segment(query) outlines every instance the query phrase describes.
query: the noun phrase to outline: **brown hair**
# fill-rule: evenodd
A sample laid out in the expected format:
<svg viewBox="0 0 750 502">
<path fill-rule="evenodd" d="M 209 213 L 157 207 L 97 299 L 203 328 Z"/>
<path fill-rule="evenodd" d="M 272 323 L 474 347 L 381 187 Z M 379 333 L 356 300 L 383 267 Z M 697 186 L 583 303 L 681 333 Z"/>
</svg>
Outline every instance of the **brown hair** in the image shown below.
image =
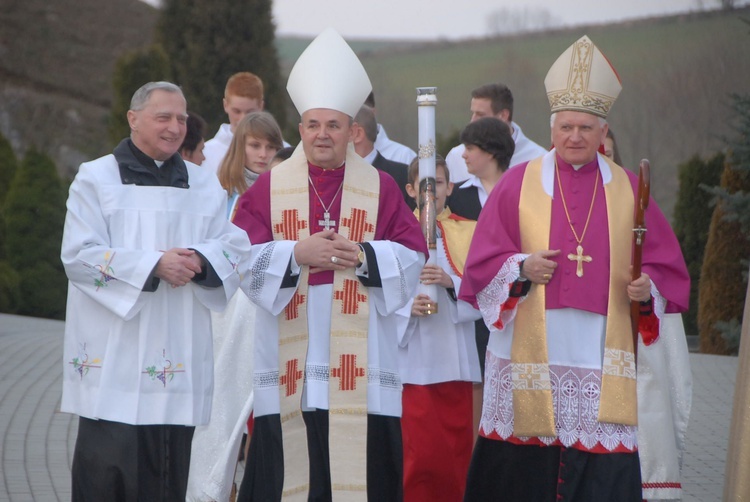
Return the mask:
<svg viewBox="0 0 750 502">
<path fill-rule="evenodd" d="M 182 144 L 179 149 L 180 153 L 184 152 L 191 154 L 195 151 L 199 144 L 205 137 L 205 133 L 207 125 L 204 119 L 196 113 L 188 111 L 188 117 L 186 123 L 186 134 Z"/>
<path fill-rule="evenodd" d="M 419 173 L 419 158 L 417 157 L 413 159 L 408 168 L 408 181 L 413 187 L 417 187 L 418 183 Z M 436 153 L 436 172 L 438 167 L 442 167 L 443 168 L 446 180 L 446 183 L 450 183 L 450 173 L 446 162 L 444 158 L 440 155 Z"/>
<path fill-rule="evenodd" d="M 622 161 L 620 156 L 618 147 L 616 139 L 614 134 L 611 128 L 609 128 L 606 137 L 611 139 L 613 144 L 612 153 L 613 151 L 612 159 L 617 165 L 622 166 Z"/>
<path fill-rule="evenodd" d="M 374 144 L 377 138 L 378 130 L 376 119 L 372 108 L 367 105 L 362 105 L 362 106 L 357 114 L 354 118 L 354 122 L 358 123 L 363 130 L 368 141 Z"/>
<path fill-rule="evenodd" d="M 496 162 L 499 169 L 504 172 L 508 167 L 515 149 L 515 145 L 510 128 L 506 123 L 494 117 L 483 117 L 468 124 L 460 134 L 460 140 L 463 145 L 474 145 L 491 155 Z"/>
<path fill-rule="evenodd" d="M 473 90 L 471 94 L 472 98 L 479 99 L 490 99 L 492 112 L 496 115 L 506 108 L 509 112 L 508 120 L 513 121 L 513 107 L 514 101 L 513 96 L 510 90 L 505 84 L 499 83 L 486 84 Z"/>
<path fill-rule="evenodd" d="M 236 192 L 240 194 L 244 193 L 248 187 L 244 177 L 245 161 L 245 144 L 248 136 L 266 140 L 279 150 L 283 147 L 281 132 L 279 127 L 273 116 L 267 112 L 260 111 L 251 113 L 244 117 L 238 124 L 229 148 L 219 168 L 218 177 L 222 186 L 230 195 Z"/>
<path fill-rule="evenodd" d="M 254 74 L 249 72 L 239 72 L 231 76 L 228 80 L 225 89 L 224 97 L 237 96 L 262 101 L 264 98 L 264 89 L 262 80 Z"/>
<path fill-rule="evenodd" d="M 271 160 L 273 162 L 280 163 L 290 158 L 296 148 L 290 146 L 279 149 Z"/>
</svg>

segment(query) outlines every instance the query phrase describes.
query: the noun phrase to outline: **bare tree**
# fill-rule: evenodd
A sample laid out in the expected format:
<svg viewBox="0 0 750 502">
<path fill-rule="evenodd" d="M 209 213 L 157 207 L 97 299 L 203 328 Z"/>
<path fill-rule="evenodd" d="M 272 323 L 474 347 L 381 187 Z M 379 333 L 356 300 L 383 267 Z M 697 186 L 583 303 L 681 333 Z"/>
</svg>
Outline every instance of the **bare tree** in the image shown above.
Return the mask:
<svg viewBox="0 0 750 502">
<path fill-rule="evenodd" d="M 542 31 L 554 27 L 553 18 L 548 9 L 540 8 L 525 8 L 504 8 L 498 9 L 489 14 L 487 18 L 487 31 L 490 36 L 520 33 L 538 31 Z"/>
</svg>

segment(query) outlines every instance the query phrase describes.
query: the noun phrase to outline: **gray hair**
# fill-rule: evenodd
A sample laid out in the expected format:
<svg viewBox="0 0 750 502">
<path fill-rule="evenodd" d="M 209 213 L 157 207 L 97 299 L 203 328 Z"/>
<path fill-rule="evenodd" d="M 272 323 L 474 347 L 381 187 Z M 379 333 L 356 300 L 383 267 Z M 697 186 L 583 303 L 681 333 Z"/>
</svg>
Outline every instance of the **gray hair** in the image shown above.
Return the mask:
<svg viewBox="0 0 750 502">
<path fill-rule="evenodd" d="M 162 81 L 157 82 L 150 82 L 145 84 L 136 91 L 131 99 L 130 110 L 137 111 L 144 109 L 152 93 L 157 90 L 161 90 L 172 93 L 177 93 L 184 98 L 184 95 L 180 87 L 170 82 Z"/>
<path fill-rule="evenodd" d="M 608 123 L 606 119 L 601 117 L 597 116 L 599 123 L 600 127 L 604 127 Z M 550 121 L 550 126 L 553 127 L 556 116 L 558 112 L 555 112 L 551 114 Z"/>
</svg>

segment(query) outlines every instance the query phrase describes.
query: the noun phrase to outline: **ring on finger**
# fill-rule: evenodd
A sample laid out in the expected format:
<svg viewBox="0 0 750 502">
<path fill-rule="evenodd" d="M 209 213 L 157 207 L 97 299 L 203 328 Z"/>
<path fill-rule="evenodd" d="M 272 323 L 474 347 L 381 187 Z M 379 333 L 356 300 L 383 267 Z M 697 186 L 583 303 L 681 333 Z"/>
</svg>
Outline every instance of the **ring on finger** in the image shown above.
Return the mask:
<svg viewBox="0 0 750 502">
<path fill-rule="evenodd" d="M 331 259 L 330 259 L 333 264 L 337 264 L 339 260 L 336 256 L 332 256 Z"/>
<path fill-rule="evenodd" d="M 543 275 L 543 279 L 548 280 L 552 278 L 551 274 L 547 273 Z"/>
</svg>

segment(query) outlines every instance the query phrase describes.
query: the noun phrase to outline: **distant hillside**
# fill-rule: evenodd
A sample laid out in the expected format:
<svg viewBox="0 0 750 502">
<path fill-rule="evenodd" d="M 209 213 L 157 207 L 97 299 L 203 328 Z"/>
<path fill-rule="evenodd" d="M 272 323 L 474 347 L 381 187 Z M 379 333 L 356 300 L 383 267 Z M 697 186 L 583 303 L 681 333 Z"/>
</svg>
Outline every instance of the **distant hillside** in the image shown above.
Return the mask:
<svg viewBox="0 0 750 502">
<path fill-rule="evenodd" d="M 155 9 L 137 0 L 0 0 L 0 129 L 20 154 L 33 143 L 53 156 L 64 173 L 72 175 L 80 162 L 107 150 L 106 122 L 112 97 L 111 75 L 116 58 L 125 52 L 150 43 L 156 16 Z"/>
<path fill-rule="evenodd" d="M 116 58 L 123 52 L 150 43 L 156 14 L 155 9 L 137 0 L 70 0 L 66 1 L 32 0 L 0 0 L 0 48 L 0 66 L 8 75 L 72 97 L 107 106 L 111 98 L 111 87 L 108 75 Z M 81 70 L 101 68 L 81 76 Z"/>
<path fill-rule="evenodd" d="M 124 53 L 150 44 L 158 14 L 156 9 L 138 0 L 0 0 L 0 132 L 10 140 L 18 155 L 22 155 L 33 143 L 52 156 L 64 176 L 72 178 L 81 162 L 109 152 L 111 148 L 107 135 L 107 124 L 112 98 L 112 74 L 115 61 Z M 310 40 L 289 39 L 279 42 L 280 58 L 287 71 Z M 401 44 L 390 42 L 354 42 L 355 50 L 368 51 Z"/>
<path fill-rule="evenodd" d="M 383 50 L 361 57 L 375 88 L 378 119 L 383 123 L 390 137 L 417 147 L 417 117 L 415 86 L 438 86 L 437 133 L 446 135 L 463 127 L 469 118 L 470 90 L 482 84 L 497 81 L 505 82 L 515 94 L 515 119 L 527 135 L 544 146 L 550 145 L 549 112 L 543 81 L 550 66 L 563 50 L 584 34 L 588 34 L 618 70 L 624 88 L 609 117 L 626 167 L 636 167 L 641 158 L 650 158 L 654 182 L 652 193 L 667 214 L 671 214 L 678 185 L 676 166 L 694 154 L 708 155 L 723 148 L 722 138 L 731 133 L 729 93 L 750 93 L 750 26 L 740 19 L 750 19 L 750 9 L 698 14 L 630 22 L 609 26 L 584 27 L 537 34 L 453 43 L 444 42 L 396 52 Z"/>
<path fill-rule="evenodd" d="M 740 19 L 750 17 L 750 7 L 729 12 L 705 13 L 517 36 L 456 42 L 423 43 L 383 41 L 353 41 L 375 88 L 378 117 L 391 137 L 416 148 L 417 126 L 415 87 L 438 86 L 437 132 L 445 136 L 460 130 L 468 120 L 469 90 L 487 82 L 500 81 L 509 84 L 516 98 L 515 118 L 528 136 L 545 146 L 549 144 L 548 108 L 542 80 L 554 59 L 579 36 L 587 33 L 611 60 L 622 78 L 624 89 L 610 116 L 626 166 L 633 167 L 642 156 L 651 159 L 654 182 L 653 193 L 666 212 L 670 213 L 677 187 L 676 165 L 696 153 L 706 155 L 724 147 L 721 138 L 730 133 L 728 97 L 731 92 L 750 92 L 750 27 Z M 72 177 L 80 162 L 110 151 L 105 129 L 112 95 L 111 74 L 117 56 L 151 42 L 158 11 L 137 0 L 0 0 L 0 129 L 20 154 L 33 143 L 51 154 L 64 174 Z M 310 40 L 281 38 L 277 42 L 283 68 L 287 71 Z"/>
</svg>

